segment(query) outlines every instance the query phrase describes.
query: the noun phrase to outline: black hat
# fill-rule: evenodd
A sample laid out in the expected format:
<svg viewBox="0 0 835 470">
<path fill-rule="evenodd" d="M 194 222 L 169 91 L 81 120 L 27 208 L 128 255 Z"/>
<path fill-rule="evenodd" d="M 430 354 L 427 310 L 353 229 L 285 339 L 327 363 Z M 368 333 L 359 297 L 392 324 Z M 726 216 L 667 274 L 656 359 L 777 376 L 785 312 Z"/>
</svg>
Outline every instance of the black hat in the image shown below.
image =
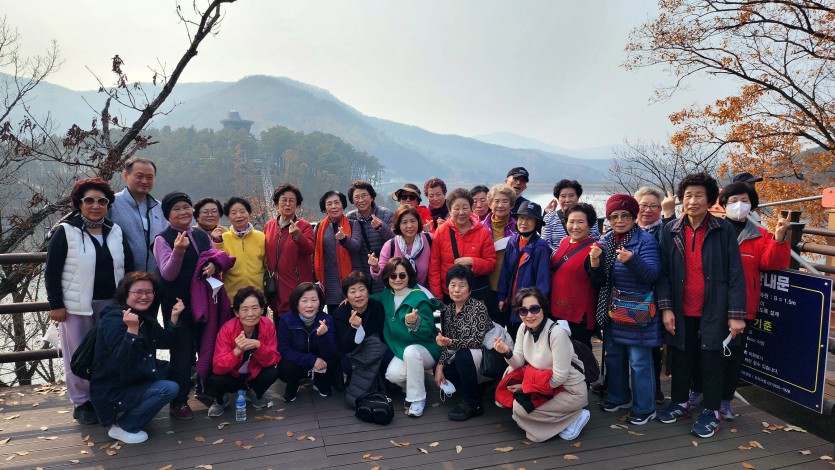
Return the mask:
<svg viewBox="0 0 835 470">
<path fill-rule="evenodd" d="M 392 199 L 399 202 L 400 197 L 403 192 L 412 193 L 416 196 L 419 203 L 421 202 L 421 192 L 416 185 L 410 183 L 406 183 L 402 187 L 391 194 Z"/>
<path fill-rule="evenodd" d="M 172 207 L 178 202 L 185 201 L 192 205 L 192 201 L 188 195 L 182 192 L 172 192 L 165 195 L 162 199 L 161 203 L 163 214 L 166 220 L 168 220 Z"/>
<path fill-rule="evenodd" d="M 526 201 L 521 204 L 517 211 L 512 213 L 513 216 L 523 216 L 533 218 L 541 222 L 543 220 L 542 209 L 540 205 L 534 202 L 530 201 Z"/>
<path fill-rule="evenodd" d="M 527 170 L 523 167 L 514 167 L 507 173 L 507 177 L 524 178 L 525 182 L 529 182 L 529 174 Z"/>
<path fill-rule="evenodd" d="M 757 177 L 748 172 L 744 172 L 738 174 L 734 176 L 732 182 L 755 183 L 763 181 L 763 177 Z"/>
</svg>

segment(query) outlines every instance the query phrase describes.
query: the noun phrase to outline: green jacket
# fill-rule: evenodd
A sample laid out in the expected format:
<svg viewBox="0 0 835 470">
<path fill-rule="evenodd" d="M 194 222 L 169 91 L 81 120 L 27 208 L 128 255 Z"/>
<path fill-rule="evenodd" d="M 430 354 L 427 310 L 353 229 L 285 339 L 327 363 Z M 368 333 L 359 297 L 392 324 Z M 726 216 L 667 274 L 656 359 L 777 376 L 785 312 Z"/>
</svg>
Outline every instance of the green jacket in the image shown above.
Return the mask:
<svg viewBox="0 0 835 470">
<path fill-rule="evenodd" d="M 434 311 L 441 307 L 440 303 L 434 298 L 428 297 L 419 287 L 415 287 L 406 297 L 396 312 L 394 308 L 394 295 L 392 289 L 386 289 L 371 296 L 381 302 L 384 308 L 386 315 L 383 333 L 385 341 L 396 357 L 402 360 L 405 348 L 410 345 L 415 344 L 423 345 L 437 362 L 442 349 L 436 344 L 435 339 L 437 331 L 434 319 Z M 411 328 L 405 324 L 405 316 L 416 308 L 419 318 L 415 327 Z"/>
</svg>

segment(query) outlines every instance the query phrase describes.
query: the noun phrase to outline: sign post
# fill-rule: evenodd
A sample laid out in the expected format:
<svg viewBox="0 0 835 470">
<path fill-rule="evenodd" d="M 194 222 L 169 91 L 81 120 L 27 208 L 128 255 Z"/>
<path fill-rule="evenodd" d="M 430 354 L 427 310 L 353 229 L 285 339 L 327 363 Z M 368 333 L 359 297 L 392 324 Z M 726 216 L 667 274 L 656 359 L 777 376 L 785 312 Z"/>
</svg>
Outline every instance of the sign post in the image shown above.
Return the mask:
<svg viewBox="0 0 835 470">
<path fill-rule="evenodd" d="M 832 280 L 826 277 L 792 270 L 761 272 L 762 289 L 757 317 L 749 329 L 740 377 L 746 381 L 819 413 L 823 412 L 823 404 L 832 289 Z"/>
</svg>

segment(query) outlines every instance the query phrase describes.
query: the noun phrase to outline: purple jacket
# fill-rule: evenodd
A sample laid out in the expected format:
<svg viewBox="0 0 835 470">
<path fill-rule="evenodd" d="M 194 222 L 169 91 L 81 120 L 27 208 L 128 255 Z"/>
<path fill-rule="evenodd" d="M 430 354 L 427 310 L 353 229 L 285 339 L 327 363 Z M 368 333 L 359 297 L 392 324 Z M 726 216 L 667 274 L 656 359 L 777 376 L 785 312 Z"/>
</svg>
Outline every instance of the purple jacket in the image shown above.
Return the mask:
<svg viewBox="0 0 835 470">
<path fill-rule="evenodd" d="M 191 282 L 191 309 L 193 318 L 195 322 L 204 324 L 196 367 L 198 373 L 203 383 L 207 381 L 212 371 L 212 362 L 216 337 L 222 325 L 232 318 L 231 303 L 224 288 L 219 289 L 217 295 L 213 296 L 211 287 L 201 276 L 201 270 L 196 269 Z M 201 253 L 198 258 L 197 266 L 202 266 L 211 261 L 216 267 L 215 278 L 221 273 L 227 271 L 234 265 L 236 258 L 229 256 L 226 252 L 212 248 Z"/>
<path fill-rule="evenodd" d="M 516 219 L 511 216 L 507 224 L 504 229 L 503 237 L 509 237 L 516 233 L 517 230 L 516 225 Z M 480 223 L 485 227 L 490 230 L 491 237 L 493 237 L 493 232 L 491 218 L 492 220 L 492 214 L 490 214 Z"/>
</svg>

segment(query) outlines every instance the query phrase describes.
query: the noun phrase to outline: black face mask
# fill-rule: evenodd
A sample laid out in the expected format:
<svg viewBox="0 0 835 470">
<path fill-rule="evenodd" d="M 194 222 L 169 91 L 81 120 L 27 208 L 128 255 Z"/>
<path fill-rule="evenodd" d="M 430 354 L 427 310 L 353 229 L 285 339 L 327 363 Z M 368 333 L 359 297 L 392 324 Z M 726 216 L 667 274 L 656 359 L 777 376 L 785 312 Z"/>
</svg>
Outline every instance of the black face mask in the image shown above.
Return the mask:
<svg viewBox="0 0 835 470">
<path fill-rule="evenodd" d="M 532 231 L 524 232 L 517 232 L 523 237 L 528 238 L 533 235 L 536 231 L 537 230 L 530 230 Z"/>
</svg>

